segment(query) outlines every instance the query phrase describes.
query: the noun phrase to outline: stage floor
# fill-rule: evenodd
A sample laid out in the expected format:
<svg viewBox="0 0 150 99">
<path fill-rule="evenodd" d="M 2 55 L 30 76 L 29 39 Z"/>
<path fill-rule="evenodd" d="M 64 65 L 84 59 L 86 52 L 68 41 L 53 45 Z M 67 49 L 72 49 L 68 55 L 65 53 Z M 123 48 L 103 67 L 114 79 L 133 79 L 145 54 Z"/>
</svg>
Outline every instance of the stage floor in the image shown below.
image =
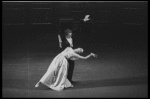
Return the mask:
<svg viewBox="0 0 150 99">
<path fill-rule="evenodd" d="M 74 71 L 73 80 L 77 82 L 73 84 L 75 86 L 72 88 L 65 89 L 62 91 L 56 91 L 49 89 L 44 86 L 40 86 L 39 88 L 34 88 L 35 85 L 40 79 L 43 76 L 52 60 L 57 53 L 35 53 L 37 54 L 30 53 L 29 56 L 26 53 L 22 54 L 13 54 L 3 55 L 3 71 L 2 69 L 3 75 L 2 82 L 2 93 L 3 97 L 59 97 L 79 97 L 83 98 L 88 97 L 134 97 L 138 98 L 141 97 L 148 97 L 148 67 L 147 52 L 118 52 L 114 53 L 108 52 L 110 53 L 98 53 L 98 58 L 92 58 L 85 60 L 79 60 L 75 62 L 75 67 Z"/>
</svg>

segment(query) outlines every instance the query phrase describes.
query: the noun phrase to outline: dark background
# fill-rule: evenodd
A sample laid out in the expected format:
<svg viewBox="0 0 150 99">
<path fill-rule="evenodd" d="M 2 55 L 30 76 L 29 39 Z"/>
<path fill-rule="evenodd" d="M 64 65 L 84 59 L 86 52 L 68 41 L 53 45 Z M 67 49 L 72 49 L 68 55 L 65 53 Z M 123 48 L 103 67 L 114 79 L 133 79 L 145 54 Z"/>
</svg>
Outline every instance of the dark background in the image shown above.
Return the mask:
<svg viewBox="0 0 150 99">
<path fill-rule="evenodd" d="M 19 52 L 23 53 L 27 51 L 27 49 L 32 52 L 32 51 L 49 52 L 57 51 L 59 48 L 57 35 L 65 29 L 69 27 L 73 30 L 74 36 L 76 40 L 76 46 L 83 47 L 86 52 L 88 50 L 92 52 L 95 48 L 97 51 L 109 50 L 107 51 L 147 51 L 148 39 L 148 8 L 147 10 L 148 5 L 147 2 L 99 2 L 101 3 L 93 2 L 80 2 L 82 3 L 76 2 L 67 2 L 69 3 L 61 2 L 49 2 L 45 3 L 27 2 L 17 2 L 11 3 L 3 2 L 2 7 L 2 44 L 3 54 L 7 54 Z M 80 19 L 83 19 L 86 14 L 90 15 L 91 20 L 85 23 Z"/>
</svg>

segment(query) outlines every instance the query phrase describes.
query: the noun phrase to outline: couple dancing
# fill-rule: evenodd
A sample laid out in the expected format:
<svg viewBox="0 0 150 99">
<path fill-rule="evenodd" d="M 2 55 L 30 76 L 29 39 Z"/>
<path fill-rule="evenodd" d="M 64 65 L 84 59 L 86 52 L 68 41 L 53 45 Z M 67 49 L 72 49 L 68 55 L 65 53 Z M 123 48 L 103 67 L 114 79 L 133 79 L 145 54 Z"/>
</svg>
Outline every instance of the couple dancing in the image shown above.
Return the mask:
<svg viewBox="0 0 150 99">
<path fill-rule="evenodd" d="M 84 57 L 78 54 L 83 53 L 83 49 L 82 48 L 78 48 L 74 49 L 73 48 L 72 31 L 70 29 L 66 29 L 65 32 L 65 38 L 63 39 L 65 39 L 62 43 L 60 36 L 58 36 L 60 45 L 59 43 L 60 48 L 61 48 L 64 50 L 60 53 L 53 59 L 48 68 L 47 71 L 37 84 L 36 83 L 35 87 L 38 87 L 40 83 L 41 83 L 54 90 L 59 91 L 63 90 L 64 88 L 73 87 L 72 82 L 72 77 L 74 66 L 74 61 L 80 59 L 87 59 L 91 57 L 91 56 L 96 57 L 96 55 L 92 53 Z"/>
</svg>

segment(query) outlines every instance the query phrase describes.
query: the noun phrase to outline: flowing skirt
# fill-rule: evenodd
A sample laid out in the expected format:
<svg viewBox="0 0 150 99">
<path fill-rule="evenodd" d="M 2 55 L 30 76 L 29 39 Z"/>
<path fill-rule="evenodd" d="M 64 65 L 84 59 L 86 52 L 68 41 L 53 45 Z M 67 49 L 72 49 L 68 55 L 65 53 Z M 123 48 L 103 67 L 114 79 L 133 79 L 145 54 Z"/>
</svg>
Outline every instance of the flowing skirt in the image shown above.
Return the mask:
<svg viewBox="0 0 150 99">
<path fill-rule="evenodd" d="M 60 54 L 56 56 L 51 63 L 47 71 L 44 75 L 40 80 L 39 82 L 43 83 L 45 85 L 50 88 L 54 90 L 59 91 L 63 90 L 65 88 L 69 87 L 73 87 L 73 86 L 69 80 L 67 79 L 68 65 L 69 67 L 67 59 L 62 55 Z"/>
</svg>

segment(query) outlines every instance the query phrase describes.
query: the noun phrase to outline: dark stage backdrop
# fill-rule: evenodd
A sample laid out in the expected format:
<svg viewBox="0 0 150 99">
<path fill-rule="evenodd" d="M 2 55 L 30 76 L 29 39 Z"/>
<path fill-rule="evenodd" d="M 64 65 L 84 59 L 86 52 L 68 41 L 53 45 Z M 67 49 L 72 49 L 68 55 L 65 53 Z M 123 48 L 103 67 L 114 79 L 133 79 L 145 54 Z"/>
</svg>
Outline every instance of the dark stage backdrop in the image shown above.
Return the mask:
<svg viewBox="0 0 150 99">
<path fill-rule="evenodd" d="M 15 3 L 5 3 L 4 1 L 2 9 L 2 22 L 3 20 L 2 27 L 2 48 L 3 54 L 27 53 L 27 51 L 36 53 L 42 52 L 46 52 L 50 53 L 59 51 L 57 34 L 61 32 L 66 28 L 70 28 L 73 30 L 75 39 L 76 39 L 76 43 L 79 47 L 83 47 L 87 52 L 94 51 L 141 51 L 147 51 L 148 37 L 147 39 L 148 33 L 147 27 L 148 15 L 147 2 L 124 2 L 88 3 L 41 3 L 43 4 L 37 3 L 25 3 L 21 2 Z M 85 14 L 90 14 L 91 20 L 85 23 L 80 19 L 83 19 Z"/>
</svg>

